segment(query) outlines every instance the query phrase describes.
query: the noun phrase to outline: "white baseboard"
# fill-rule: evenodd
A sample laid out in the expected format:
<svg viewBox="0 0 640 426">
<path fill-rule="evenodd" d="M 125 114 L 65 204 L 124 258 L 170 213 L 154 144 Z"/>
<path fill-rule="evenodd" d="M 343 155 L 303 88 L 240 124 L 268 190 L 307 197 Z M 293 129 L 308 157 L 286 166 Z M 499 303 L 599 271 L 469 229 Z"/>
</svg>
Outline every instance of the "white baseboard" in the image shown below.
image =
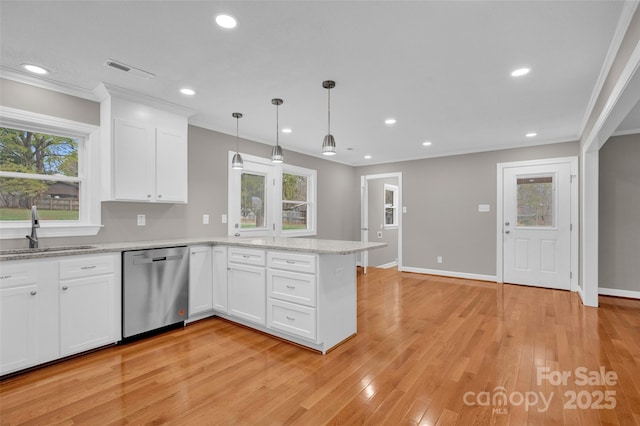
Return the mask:
<svg viewBox="0 0 640 426">
<path fill-rule="evenodd" d="M 402 266 L 401 270 L 404 272 L 410 272 L 451 277 L 469 279 L 484 281 L 496 282 L 497 280 L 496 276 L 469 273 L 438 270 L 419 268 Z"/>
<path fill-rule="evenodd" d="M 393 261 L 382 265 L 374 266 L 377 268 L 387 269 L 397 267 L 398 265 L 397 261 Z"/>
<path fill-rule="evenodd" d="M 635 291 L 615 289 L 599 287 L 598 292 L 600 295 L 613 296 L 629 298 L 640 299 L 640 291 Z"/>
</svg>

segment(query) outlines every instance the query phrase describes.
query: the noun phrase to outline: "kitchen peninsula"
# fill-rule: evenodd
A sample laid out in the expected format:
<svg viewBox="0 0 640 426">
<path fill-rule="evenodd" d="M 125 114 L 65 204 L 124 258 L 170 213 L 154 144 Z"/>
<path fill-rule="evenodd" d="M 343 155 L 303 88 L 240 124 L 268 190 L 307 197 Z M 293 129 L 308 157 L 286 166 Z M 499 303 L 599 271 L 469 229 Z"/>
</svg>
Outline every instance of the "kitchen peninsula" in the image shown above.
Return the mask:
<svg viewBox="0 0 640 426">
<path fill-rule="evenodd" d="M 217 316 L 317 351 L 324 353 L 357 333 L 356 253 L 384 247 L 385 243 L 293 238 L 253 238 L 219 237 L 213 238 L 183 239 L 8 250 L 0 251 L 0 292 L 3 311 L 14 312 L 13 323 L 25 324 L 19 333 L 3 327 L 0 337 L 1 347 L 13 349 L 2 356 L 1 375 L 122 341 L 122 252 L 157 248 L 185 246 L 189 248 L 189 310 L 183 314 L 186 322 Z"/>
</svg>

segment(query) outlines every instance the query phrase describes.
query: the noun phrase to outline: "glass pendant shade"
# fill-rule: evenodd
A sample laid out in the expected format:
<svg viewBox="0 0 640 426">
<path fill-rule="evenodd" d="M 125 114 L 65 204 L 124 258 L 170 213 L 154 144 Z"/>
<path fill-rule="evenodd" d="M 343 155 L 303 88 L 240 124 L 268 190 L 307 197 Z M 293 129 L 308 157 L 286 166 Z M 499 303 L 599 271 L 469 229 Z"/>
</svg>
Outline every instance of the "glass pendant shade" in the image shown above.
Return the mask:
<svg viewBox="0 0 640 426">
<path fill-rule="evenodd" d="M 232 166 L 231 164 L 232 169 L 241 170 L 244 168 L 243 164 L 243 160 L 241 156 L 237 151 L 233 156 L 232 161 Z"/>
<path fill-rule="evenodd" d="M 337 154 L 336 153 L 336 146 L 334 137 L 330 134 L 327 134 L 324 138 L 323 144 L 322 147 L 322 154 L 325 155 L 329 156 Z"/>
<path fill-rule="evenodd" d="M 272 155 L 271 159 L 273 163 L 283 163 L 284 159 L 282 149 L 279 145 L 275 145 L 272 150 Z"/>
</svg>

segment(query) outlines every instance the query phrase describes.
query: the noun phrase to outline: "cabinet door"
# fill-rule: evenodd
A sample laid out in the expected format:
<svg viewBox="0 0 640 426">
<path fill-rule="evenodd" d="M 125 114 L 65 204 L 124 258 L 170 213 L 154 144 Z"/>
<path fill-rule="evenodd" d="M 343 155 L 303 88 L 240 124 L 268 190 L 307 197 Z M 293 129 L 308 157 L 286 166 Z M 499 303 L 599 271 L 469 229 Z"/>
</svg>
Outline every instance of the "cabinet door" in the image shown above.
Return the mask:
<svg viewBox="0 0 640 426">
<path fill-rule="evenodd" d="M 216 310 L 227 313 L 228 300 L 227 293 L 228 295 L 227 276 L 227 248 L 224 247 L 217 246 L 213 248 L 213 306 Z"/>
<path fill-rule="evenodd" d="M 198 246 L 196 247 L 190 247 L 189 272 L 189 316 L 191 317 L 195 314 L 207 311 L 213 309 L 213 285 L 212 248 L 209 246 Z"/>
<path fill-rule="evenodd" d="M 251 322 L 262 325 L 266 324 L 265 316 L 266 308 L 266 290 L 265 269 L 261 267 L 256 267 L 252 266 L 229 263 L 228 276 L 228 313 Z"/>
<path fill-rule="evenodd" d="M 187 155 L 188 150 L 186 136 L 157 128 L 156 133 L 156 201 L 161 202 L 187 202 L 187 188 L 188 184 Z"/>
<path fill-rule="evenodd" d="M 114 275 L 110 274 L 60 282 L 60 332 L 61 356 L 66 356 L 111 343 L 115 341 L 114 318 L 115 307 L 114 302 L 114 285 L 115 279 Z"/>
<path fill-rule="evenodd" d="M 0 289 L 0 375 L 32 366 L 37 363 L 37 292 L 37 286 L 33 284 L 20 287 Z"/>
<path fill-rule="evenodd" d="M 153 128 L 140 124 L 114 119 L 114 157 L 113 172 L 114 196 L 116 200 L 150 201 L 155 200 L 155 137 Z"/>
</svg>

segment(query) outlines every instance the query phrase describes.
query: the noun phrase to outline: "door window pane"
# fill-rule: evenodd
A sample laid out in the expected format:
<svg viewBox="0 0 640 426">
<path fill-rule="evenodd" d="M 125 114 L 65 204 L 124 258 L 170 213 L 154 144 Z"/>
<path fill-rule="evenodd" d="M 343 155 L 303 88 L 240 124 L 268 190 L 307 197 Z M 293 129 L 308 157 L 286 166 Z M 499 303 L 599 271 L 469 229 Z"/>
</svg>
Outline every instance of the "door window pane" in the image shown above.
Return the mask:
<svg viewBox="0 0 640 426">
<path fill-rule="evenodd" d="M 265 197 L 266 189 L 265 191 L 266 178 L 262 175 L 247 173 L 242 173 L 241 180 L 241 229 L 264 228 L 266 223 L 265 212 L 266 212 Z"/>
<path fill-rule="evenodd" d="M 537 177 L 521 177 L 517 179 L 517 226 L 524 227 L 554 227 L 554 191 L 553 176 L 539 176 Z"/>
</svg>

